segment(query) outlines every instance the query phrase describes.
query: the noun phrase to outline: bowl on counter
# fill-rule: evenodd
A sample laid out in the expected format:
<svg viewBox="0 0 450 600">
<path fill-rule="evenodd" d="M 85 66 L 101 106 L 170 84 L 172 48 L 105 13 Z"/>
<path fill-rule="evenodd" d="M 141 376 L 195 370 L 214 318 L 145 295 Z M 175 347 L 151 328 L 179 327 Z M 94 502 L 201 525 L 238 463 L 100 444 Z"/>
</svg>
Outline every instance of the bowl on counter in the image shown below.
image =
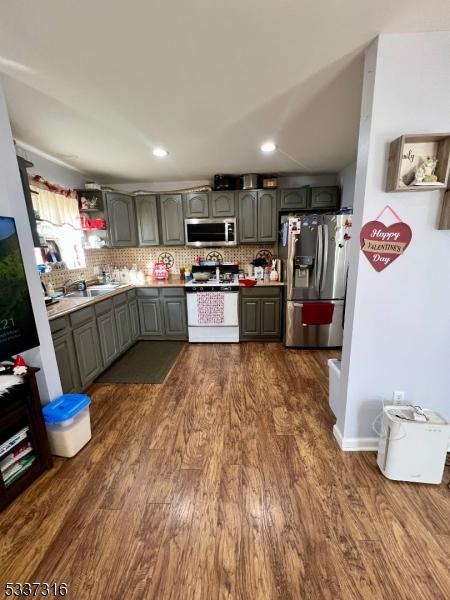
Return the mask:
<svg viewBox="0 0 450 600">
<path fill-rule="evenodd" d="M 211 273 L 209 272 L 204 272 L 200 271 L 198 272 L 194 272 L 192 273 L 193 277 L 194 280 L 199 281 L 207 281 L 210 279 Z"/>
<path fill-rule="evenodd" d="M 258 280 L 245 278 L 239 280 L 240 283 L 247 287 L 252 287 L 256 285 Z"/>
</svg>

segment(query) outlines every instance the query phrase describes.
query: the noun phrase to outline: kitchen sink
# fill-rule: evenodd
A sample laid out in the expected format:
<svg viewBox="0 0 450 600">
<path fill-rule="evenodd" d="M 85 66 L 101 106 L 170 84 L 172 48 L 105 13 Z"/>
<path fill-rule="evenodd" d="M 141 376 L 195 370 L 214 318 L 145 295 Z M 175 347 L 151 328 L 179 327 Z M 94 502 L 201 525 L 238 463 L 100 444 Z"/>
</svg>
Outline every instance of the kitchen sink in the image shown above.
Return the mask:
<svg viewBox="0 0 450 600">
<path fill-rule="evenodd" d="M 94 297 L 103 295 L 108 293 L 120 287 L 123 284 L 117 283 L 108 283 L 106 284 L 99 284 L 90 286 L 85 290 L 80 290 L 72 292 L 66 294 L 65 297 L 68 298 Z"/>
<path fill-rule="evenodd" d="M 80 291 L 76 291 L 68 293 L 65 297 L 67 298 L 88 297 L 93 297 L 100 296 L 106 294 L 112 290 L 110 289 L 100 289 L 102 290 L 97 289 L 91 290 L 93 289 L 86 289 L 88 290 Z"/>
</svg>

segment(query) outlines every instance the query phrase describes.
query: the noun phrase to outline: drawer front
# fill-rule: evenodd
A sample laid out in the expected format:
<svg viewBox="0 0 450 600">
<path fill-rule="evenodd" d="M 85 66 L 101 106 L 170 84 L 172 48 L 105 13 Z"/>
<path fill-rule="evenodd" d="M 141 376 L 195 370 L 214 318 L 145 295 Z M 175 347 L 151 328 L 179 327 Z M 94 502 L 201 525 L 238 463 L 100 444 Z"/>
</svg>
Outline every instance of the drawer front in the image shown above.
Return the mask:
<svg viewBox="0 0 450 600">
<path fill-rule="evenodd" d="M 136 299 L 137 295 L 136 290 L 134 289 L 129 291 L 128 290 L 127 295 L 128 301 L 132 301 L 132 300 Z"/>
<path fill-rule="evenodd" d="M 50 321 L 50 329 L 52 334 L 62 331 L 66 328 L 69 327 L 69 322 L 68 318 L 64 316 Z"/>
<path fill-rule="evenodd" d="M 72 327 L 76 327 L 93 319 L 94 319 L 95 315 L 94 306 L 90 306 L 83 309 L 79 310 L 75 312 L 70 315 L 70 322 Z"/>
<path fill-rule="evenodd" d="M 113 307 L 113 304 L 112 299 L 108 299 L 98 303 L 94 305 L 96 317 L 97 316 L 98 316 L 106 313 L 111 311 Z"/>
<path fill-rule="evenodd" d="M 127 293 L 123 293 L 118 295 L 113 298 L 113 303 L 114 307 L 116 307 L 126 303 L 127 301 Z"/>
<path fill-rule="evenodd" d="M 281 293 L 281 287 L 260 286 L 261 287 L 250 287 L 252 288 L 241 287 L 240 292 L 242 297 L 252 297 L 265 298 L 280 297 Z"/>
<path fill-rule="evenodd" d="M 139 288 L 138 287 L 137 292 L 138 297 L 139 297 L 146 298 L 144 297 L 158 298 L 160 294 L 160 292 L 159 288 Z"/>
<path fill-rule="evenodd" d="M 185 295 L 185 291 L 183 287 L 178 287 L 174 288 L 163 288 L 161 291 L 161 295 L 164 297 L 178 297 L 183 296 Z"/>
</svg>

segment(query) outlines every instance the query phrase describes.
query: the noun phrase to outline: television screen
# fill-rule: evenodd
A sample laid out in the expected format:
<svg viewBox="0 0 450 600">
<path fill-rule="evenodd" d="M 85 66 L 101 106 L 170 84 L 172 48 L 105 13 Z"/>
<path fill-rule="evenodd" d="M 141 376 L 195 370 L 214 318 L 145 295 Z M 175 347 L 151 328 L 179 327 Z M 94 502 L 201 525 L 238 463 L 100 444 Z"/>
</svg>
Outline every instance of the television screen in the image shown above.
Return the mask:
<svg viewBox="0 0 450 600">
<path fill-rule="evenodd" d="M 13 355 L 24 351 L 39 345 L 39 341 L 32 308 L 14 219 L 9 217 L 0 217 L 0 360 L 9 359 Z"/>
</svg>

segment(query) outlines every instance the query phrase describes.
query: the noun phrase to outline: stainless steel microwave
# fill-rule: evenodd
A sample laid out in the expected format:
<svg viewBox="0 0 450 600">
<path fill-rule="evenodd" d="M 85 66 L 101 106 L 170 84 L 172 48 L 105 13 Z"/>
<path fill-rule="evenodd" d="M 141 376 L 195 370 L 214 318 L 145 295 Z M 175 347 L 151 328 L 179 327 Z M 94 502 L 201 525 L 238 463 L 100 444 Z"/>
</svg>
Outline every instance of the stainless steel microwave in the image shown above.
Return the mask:
<svg viewBox="0 0 450 600">
<path fill-rule="evenodd" d="M 201 218 L 199 219 L 185 219 L 185 242 L 186 246 L 203 247 L 232 246 L 237 245 L 237 241 L 236 218 L 215 219 Z"/>
</svg>

